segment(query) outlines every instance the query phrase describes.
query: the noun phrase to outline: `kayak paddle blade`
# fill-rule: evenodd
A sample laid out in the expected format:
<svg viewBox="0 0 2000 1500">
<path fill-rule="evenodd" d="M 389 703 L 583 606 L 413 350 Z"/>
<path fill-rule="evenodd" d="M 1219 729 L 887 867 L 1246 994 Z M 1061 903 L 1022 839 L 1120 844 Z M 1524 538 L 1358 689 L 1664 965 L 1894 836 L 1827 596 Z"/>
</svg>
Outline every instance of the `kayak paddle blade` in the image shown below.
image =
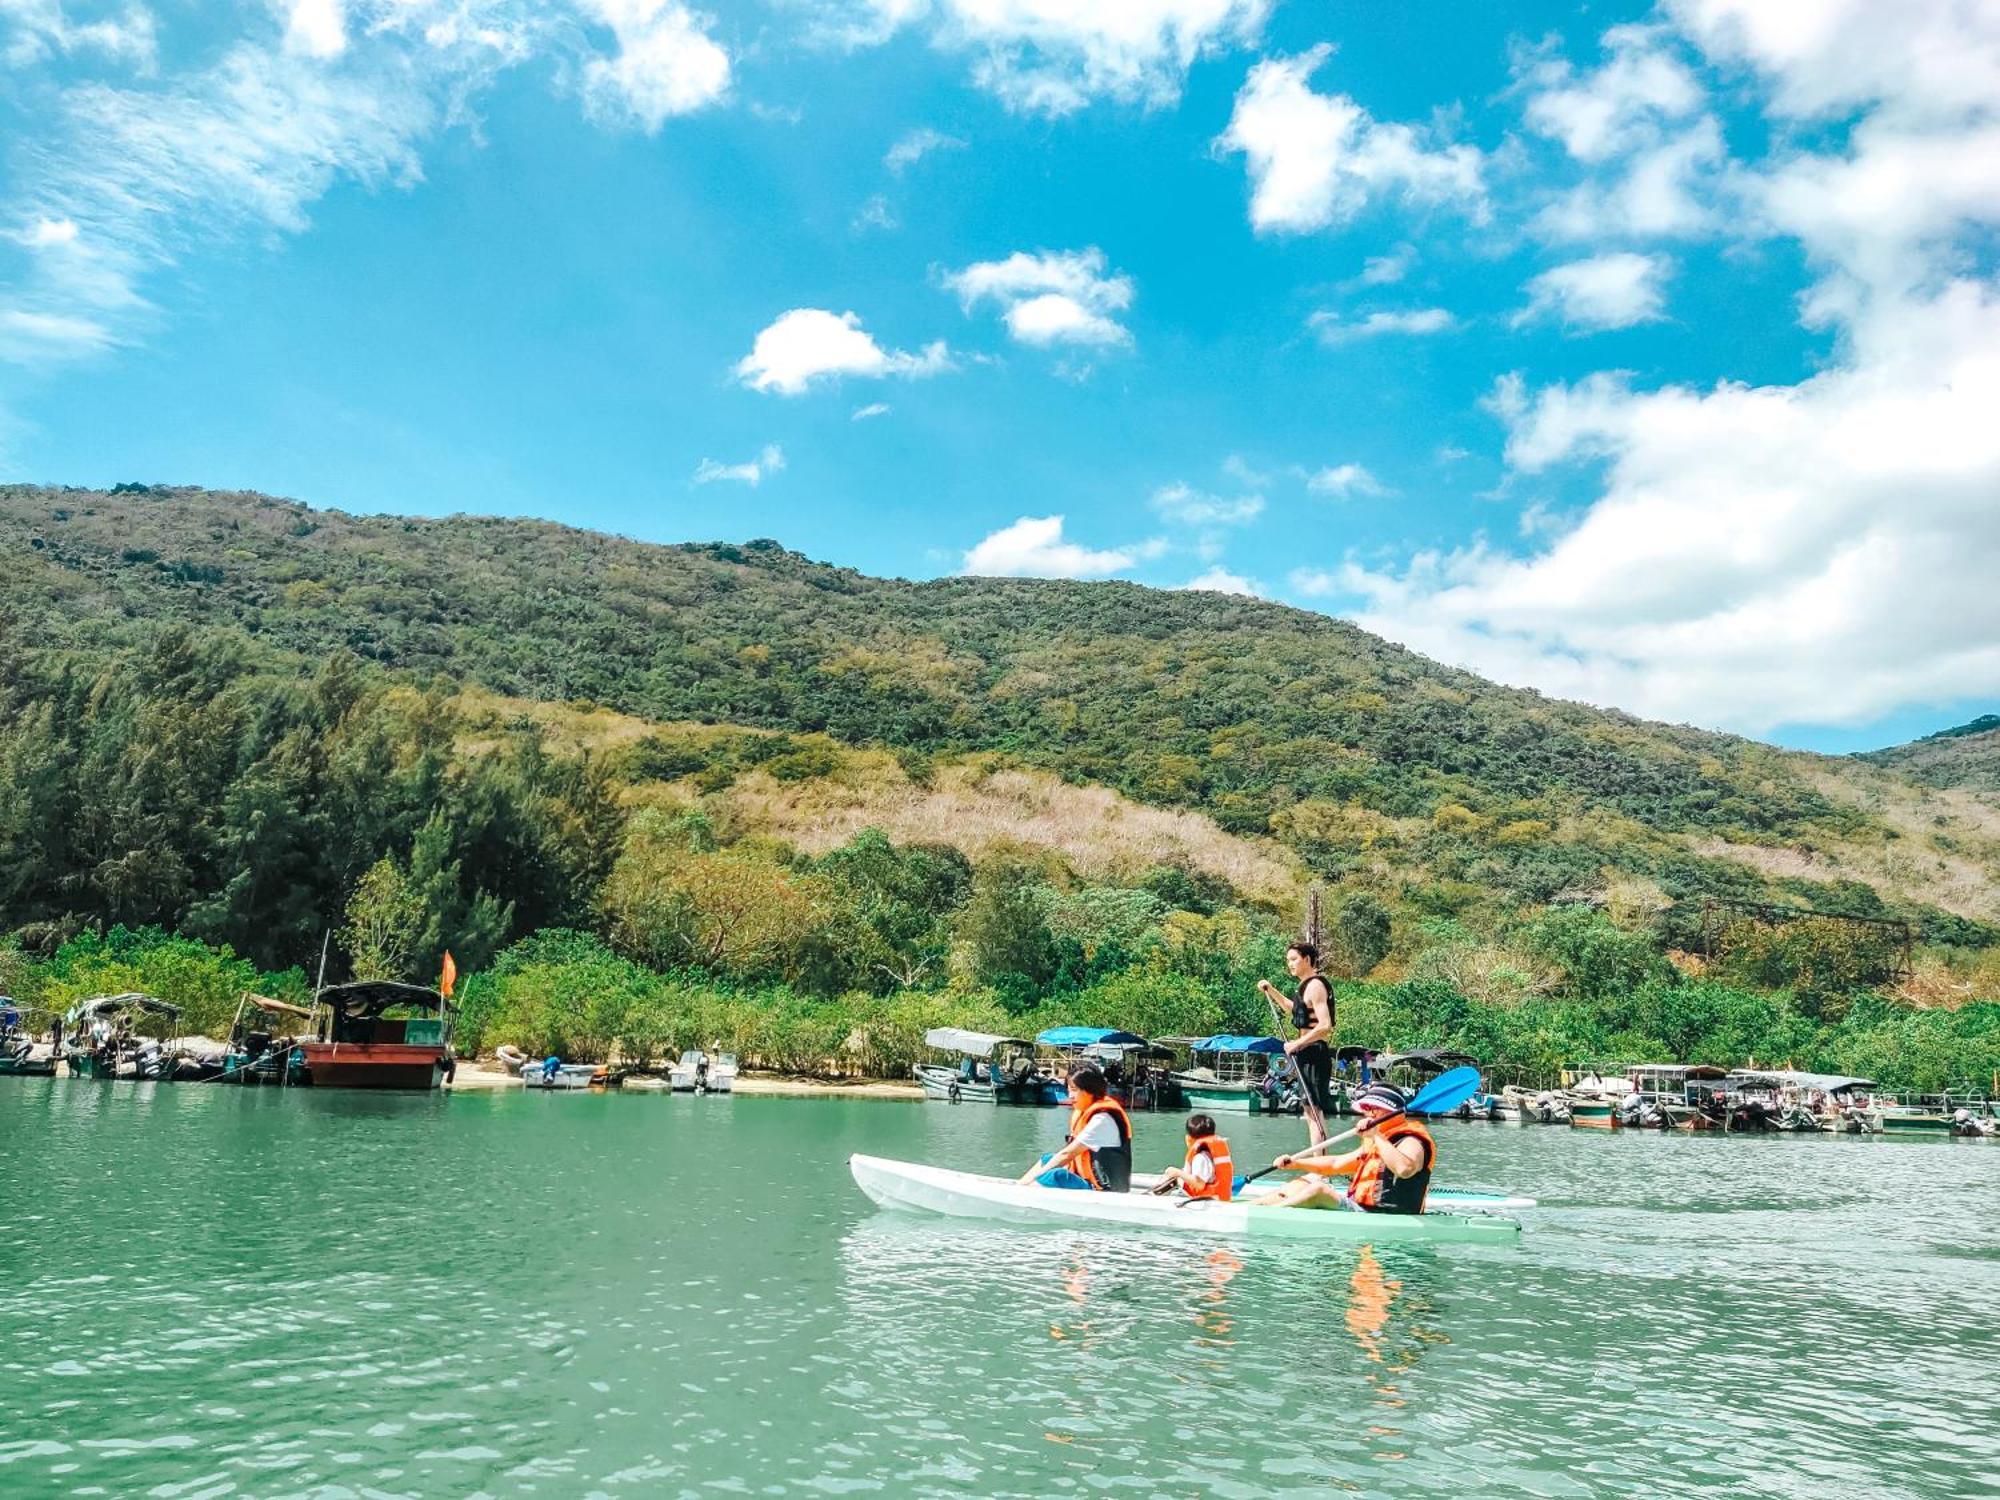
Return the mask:
<svg viewBox="0 0 2000 1500">
<path fill-rule="evenodd" d="M 1440 1074 L 1418 1092 L 1406 1107 L 1407 1113 L 1414 1115 L 1443 1113 L 1455 1108 L 1480 1090 L 1479 1072 L 1471 1066 L 1461 1066 Z"/>
</svg>

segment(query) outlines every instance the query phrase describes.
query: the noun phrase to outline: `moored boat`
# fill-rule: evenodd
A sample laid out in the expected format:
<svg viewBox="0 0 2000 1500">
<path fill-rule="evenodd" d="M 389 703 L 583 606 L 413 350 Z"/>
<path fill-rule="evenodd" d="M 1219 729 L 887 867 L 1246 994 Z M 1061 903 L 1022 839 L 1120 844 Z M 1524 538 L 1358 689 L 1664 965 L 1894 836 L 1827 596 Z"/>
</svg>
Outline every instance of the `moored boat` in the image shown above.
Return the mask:
<svg viewBox="0 0 2000 1500">
<path fill-rule="evenodd" d="M 1431 1211 L 1421 1214 L 1391 1214 L 1264 1206 L 1243 1201 L 1189 1200 L 1141 1193 L 1106 1193 L 1023 1185 L 1014 1180 L 856 1154 L 850 1158 L 850 1169 L 861 1191 L 881 1207 L 1029 1225 L 1090 1225 L 1142 1228 L 1260 1240 L 1374 1244 L 1403 1241 L 1460 1242 L 1511 1245 L 1519 1240 L 1518 1222 L 1494 1215 Z"/>
<path fill-rule="evenodd" d="M 1187 1040 L 1192 1064 L 1169 1075 L 1190 1109 L 1225 1114 L 1298 1113 L 1300 1106 L 1295 1090 L 1286 1086 L 1283 1043 L 1275 1037 L 1219 1034 Z"/>
<path fill-rule="evenodd" d="M 1038 1071 L 1031 1041 L 944 1026 L 925 1032 L 925 1045 L 939 1052 L 958 1052 L 961 1060 L 955 1065 L 932 1062 L 917 1063 L 912 1070 L 927 1098 L 954 1103 L 1006 1104 L 1032 1107 L 1060 1105 L 1066 1092 L 1059 1082 Z"/>
<path fill-rule="evenodd" d="M 449 1005 L 436 989 L 373 979 L 325 988 L 315 998 L 320 1014 L 316 1034 L 299 1039 L 295 1047 L 302 1065 L 301 1080 L 314 1087 L 396 1090 L 426 1090 L 436 1087 L 452 1066 L 447 1034 Z M 414 1015 L 390 1016 L 391 1011 L 419 1012 Z"/>
<path fill-rule="evenodd" d="M 0 1076 L 54 1077 L 59 1059 L 54 1040 L 43 1040 L 36 1033 L 36 1016 L 54 1021 L 54 1013 L 35 1007 L 18 1005 L 11 997 L 0 996 Z"/>
<path fill-rule="evenodd" d="M 171 1081 L 175 1073 L 171 1045 L 177 1037 L 181 1010 L 173 1004 L 137 991 L 86 999 L 71 1008 L 62 1021 L 66 1043 L 62 1056 L 70 1076 L 102 1080 Z"/>
<path fill-rule="evenodd" d="M 738 1068 L 736 1057 L 731 1053 L 705 1051 L 697 1048 L 684 1050 L 668 1070 L 669 1087 L 674 1092 L 725 1093 L 732 1092 Z"/>
<path fill-rule="evenodd" d="M 528 1062 L 519 1072 L 520 1081 L 525 1089 L 553 1091 L 573 1091 L 609 1087 L 610 1069 L 600 1065 L 585 1063 L 565 1063 L 553 1056 L 540 1062 Z"/>
<path fill-rule="evenodd" d="M 1073 1064 L 1086 1061 L 1097 1065 L 1104 1073 L 1112 1095 L 1132 1109 L 1173 1107 L 1182 1097 L 1169 1073 L 1158 1071 L 1153 1064 L 1171 1058 L 1168 1048 L 1158 1047 L 1135 1033 L 1109 1028 L 1070 1025 L 1046 1029 L 1035 1037 L 1035 1044 L 1047 1052 L 1046 1074 L 1066 1087 L 1066 1074 Z"/>
</svg>

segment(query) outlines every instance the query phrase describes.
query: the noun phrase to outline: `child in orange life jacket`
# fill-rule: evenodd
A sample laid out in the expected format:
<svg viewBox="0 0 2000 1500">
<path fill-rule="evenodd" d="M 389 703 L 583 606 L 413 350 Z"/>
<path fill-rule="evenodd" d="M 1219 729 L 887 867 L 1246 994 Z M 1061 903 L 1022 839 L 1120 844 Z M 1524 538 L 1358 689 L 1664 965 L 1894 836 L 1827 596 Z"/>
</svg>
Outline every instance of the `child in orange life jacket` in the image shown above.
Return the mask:
<svg viewBox="0 0 2000 1500">
<path fill-rule="evenodd" d="M 1408 1101 L 1402 1091 L 1389 1084 L 1374 1083 L 1359 1091 L 1353 1101 L 1364 1117 L 1361 1146 L 1351 1153 L 1333 1159 L 1278 1157 L 1274 1166 L 1314 1174 L 1254 1200 L 1261 1204 L 1315 1208 L 1347 1208 L 1370 1212 L 1423 1213 L 1437 1146 L 1424 1127 L 1403 1113 Z M 1353 1183 L 1343 1190 L 1325 1179 L 1352 1175 Z"/>
<path fill-rule="evenodd" d="M 1124 1107 L 1110 1095 L 1104 1073 L 1092 1064 L 1079 1064 L 1069 1072 L 1071 1113 L 1067 1142 L 1060 1150 L 1041 1159 L 1017 1180 L 1024 1185 L 1122 1192 L 1130 1191 L 1132 1126 Z"/>
<path fill-rule="evenodd" d="M 1186 1156 L 1182 1168 L 1169 1167 L 1161 1173 L 1162 1190 L 1171 1185 L 1178 1185 L 1189 1198 L 1233 1199 L 1235 1179 L 1228 1145 L 1218 1134 L 1213 1117 L 1203 1113 L 1189 1115 L 1185 1127 L 1187 1142 Z"/>
</svg>

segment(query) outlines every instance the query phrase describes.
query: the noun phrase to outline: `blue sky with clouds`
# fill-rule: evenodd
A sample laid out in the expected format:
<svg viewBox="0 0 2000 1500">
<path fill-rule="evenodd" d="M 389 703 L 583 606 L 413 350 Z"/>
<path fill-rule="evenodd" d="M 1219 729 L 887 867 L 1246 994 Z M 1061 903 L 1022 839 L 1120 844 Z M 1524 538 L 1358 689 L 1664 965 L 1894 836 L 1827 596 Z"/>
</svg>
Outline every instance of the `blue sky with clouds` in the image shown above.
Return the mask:
<svg viewBox="0 0 2000 1500">
<path fill-rule="evenodd" d="M 1344 616 L 1434 656 L 1547 692 L 1831 750 L 1896 740 L 1994 708 L 2000 683 L 2000 389 L 2000 17 L 1964 0 L 1778 7 L 1741 0 L 1579 7 L 1245 0 L 785 0 L 710 8 L 663 0 L 285 0 L 235 6 L 176 0 L 0 0 L 0 474 L 48 482 L 172 481 L 258 489 L 352 510 L 525 513 L 657 540 L 761 536 L 876 574 L 1025 573 L 1237 589 Z"/>
</svg>

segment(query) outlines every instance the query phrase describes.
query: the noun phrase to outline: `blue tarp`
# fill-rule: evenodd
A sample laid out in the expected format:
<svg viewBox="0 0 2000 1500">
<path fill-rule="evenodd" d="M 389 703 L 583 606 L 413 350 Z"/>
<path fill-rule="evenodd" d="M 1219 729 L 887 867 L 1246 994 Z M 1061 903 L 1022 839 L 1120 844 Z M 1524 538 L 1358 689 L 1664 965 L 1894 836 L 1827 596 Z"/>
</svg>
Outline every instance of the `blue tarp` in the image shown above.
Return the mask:
<svg viewBox="0 0 2000 1500">
<path fill-rule="evenodd" d="M 1275 1037 L 1219 1034 L 1195 1041 L 1192 1045 L 1193 1050 L 1238 1053 L 1278 1054 L 1283 1050 L 1283 1043 Z"/>
<path fill-rule="evenodd" d="M 1144 1038 L 1130 1032 L 1083 1026 L 1064 1026 L 1047 1029 L 1038 1035 L 1036 1041 L 1041 1045 L 1058 1048 L 1082 1047 L 1095 1045 L 1134 1046 L 1146 1044 Z"/>
</svg>

